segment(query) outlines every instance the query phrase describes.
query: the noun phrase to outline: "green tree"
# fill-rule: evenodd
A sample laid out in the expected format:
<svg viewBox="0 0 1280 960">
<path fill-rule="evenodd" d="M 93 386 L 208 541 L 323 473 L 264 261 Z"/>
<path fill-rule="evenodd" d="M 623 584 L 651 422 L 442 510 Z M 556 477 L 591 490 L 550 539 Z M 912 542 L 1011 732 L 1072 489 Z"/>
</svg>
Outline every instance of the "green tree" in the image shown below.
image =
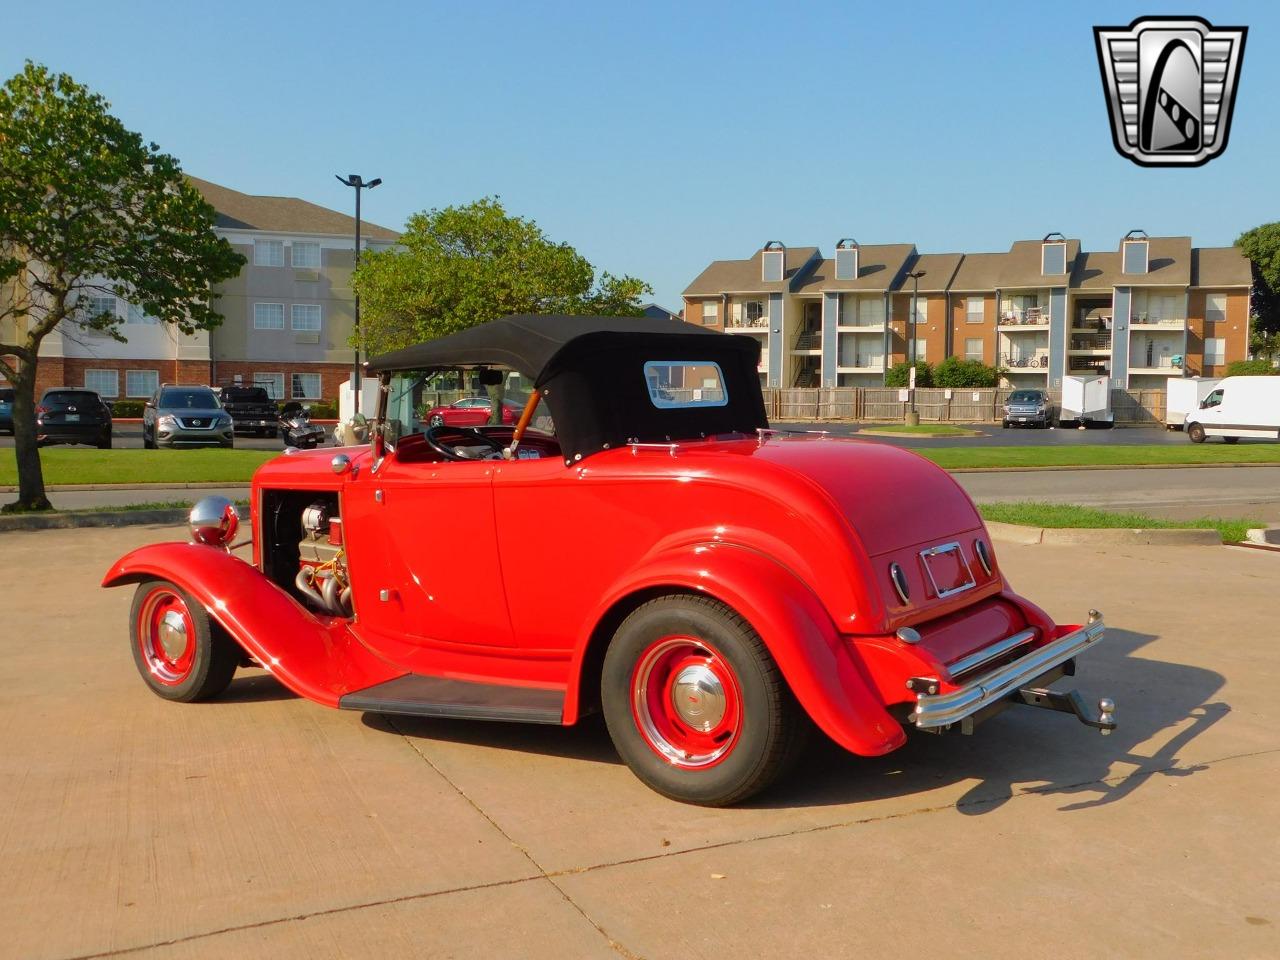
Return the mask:
<svg viewBox="0 0 1280 960">
<path fill-rule="evenodd" d="M 907 387 L 909 383 L 909 376 L 910 364 L 906 362 L 899 362 L 890 367 L 885 376 L 885 385 L 889 387 Z M 916 365 L 916 387 L 921 388 L 926 388 L 934 386 L 934 369 L 928 362 L 917 360 Z"/>
<path fill-rule="evenodd" d="M 970 360 L 950 355 L 937 365 L 933 372 L 933 382 L 935 386 L 946 388 L 989 388 L 997 386 L 999 378 L 996 368 L 988 366 L 977 360 Z"/>
<path fill-rule="evenodd" d="M 15 387 L 14 428 L 19 485 L 18 501 L 4 506 L 5 511 L 49 509 L 35 435 L 34 398 L 40 343 L 60 322 L 77 323 L 123 341 L 116 316 L 88 314 L 83 305 L 94 292 L 118 296 L 186 333 L 215 327 L 222 319 L 213 308 L 210 284 L 237 274 L 244 259 L 212 232 L 215 211 L 186 180 L 176 160 L 128 129 L 109 112 L 108 102 L 65 74 L 56 74 L 30 61 L 0 89 L 0 369 Z"/>
<path fill-rule="evenodd" d="M 361 337 L 370 356 L 434 339 L 510 314 L 535 313 L 638 315 L 642 297 L 653 292 L 648 284 L 633 277 L 598 273 L 570 244 L 552 242 L 535 222 L 508 213 L 496 196 L 466 204 L 418 213 L 410 218 L 397 248 L 363 254 L 352 281 L 362 301 Z M 495 423 L 500 416 L 501 387 L 493 389 Z"/>
<path fill-rule="evenodd" d="M 1226 376 L 1257 376 L 1280 375 L 1280 370 L 1273 366 L 1271 359 L 1255 359 L 1251 360 L 1237 360 L 1227 365 Z"/>
<path fill-rule="evenodd" d="M 1280 222 L 1273 222 L 1258 226 L 1241 234 L 1235 241 L 1235 246 L 1251 261 L 1253 273 L 1253 287 L 1251 301 L 1253 330 L 1265 335 L 1280 333 Z"/>
</svg>

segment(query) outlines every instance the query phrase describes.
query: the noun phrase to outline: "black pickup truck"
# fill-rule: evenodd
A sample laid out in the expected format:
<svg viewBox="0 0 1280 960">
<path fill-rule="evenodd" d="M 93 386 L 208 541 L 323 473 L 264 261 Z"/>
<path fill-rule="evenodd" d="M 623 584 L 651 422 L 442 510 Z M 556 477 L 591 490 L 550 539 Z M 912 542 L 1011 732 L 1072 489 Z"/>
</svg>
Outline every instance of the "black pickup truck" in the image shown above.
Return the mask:
<svg viewBox="0 0 1280 960">
<path fill-rule="evenodd" d="M 224 409 L 233 419 L 233 428 L 236 433 L 263 436 L 274 435 L 278 429 L 279 409 L 264 387 L 225 387 L 221 392 L 221 398 Z"/>
</svg>

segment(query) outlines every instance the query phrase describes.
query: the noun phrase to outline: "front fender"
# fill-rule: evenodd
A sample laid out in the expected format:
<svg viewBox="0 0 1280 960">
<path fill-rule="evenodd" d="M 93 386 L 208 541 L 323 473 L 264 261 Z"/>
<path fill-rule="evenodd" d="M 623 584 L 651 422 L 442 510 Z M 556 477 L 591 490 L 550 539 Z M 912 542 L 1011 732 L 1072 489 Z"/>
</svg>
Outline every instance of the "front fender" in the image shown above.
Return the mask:
<svg viewBox="0 0 1280 960">
<path fill-rule="evenodd" d="M 790 571 L 762 553 L 746 547 L 721 543 L 686 544 L 653 558 L 615 589 L 598 612 L 592 627 L 629 596 L 665 587 L 713 596 L 747 619 L 765 642 L 795 696 L 817 725 L 836 742 L 855 754 L 870 756 L 886 754 L 906 743 L 902 726 L 890 715 L 869 680 L 853 646 L 842 639 L 817 596 Z M 578 691 L 587 644 L 580 644 L 571 677 L 575 678 L 565 702 L 565 722 L 572 723 L 578 708 Z"/>
<path fill-rule="evenodd" d="M 352 634 L 345 619 L 315 616 L 253 566 L 219 548 L 191 543 L 170 542 L 144 546 L 121 557 L 104 575 L 103 588 L 156 579 L 171 581 L 202 604 L 210 616 L 287 688 L 310 699 L 335 708 L 342 695 L 401 675 L 405 672 L 371 654 Z"/>
</svg>

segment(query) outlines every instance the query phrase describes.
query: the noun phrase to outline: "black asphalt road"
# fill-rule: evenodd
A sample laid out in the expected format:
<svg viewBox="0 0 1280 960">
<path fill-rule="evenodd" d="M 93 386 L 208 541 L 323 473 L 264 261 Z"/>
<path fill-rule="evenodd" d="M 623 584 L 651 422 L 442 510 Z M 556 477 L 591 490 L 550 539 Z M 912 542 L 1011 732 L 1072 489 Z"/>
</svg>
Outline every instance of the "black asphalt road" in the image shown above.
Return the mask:
<svg viewBox="0 0 1280 960">
<path fill-rule="evenodd" d="M 1002 428 L 999 424 L 954 424 L 965 429 L 980 431 L 981 437 L 931 438 L 923 436 L 907 438 L 894 438 L 863 432 L 870 424 L 839 422 L 808 422 L 780 421 L 773 424 L 776 429 L 825 431 L 837 436 L 855 436 L 906 447 L 993 446 L 1007 447 L 1028 446 L 1147 445 L 1180 445 L 1190 443 L 1183 432 L 1166 430 L 1162 427 L 1135 427 L 1075 429 Z"/>
</svg>

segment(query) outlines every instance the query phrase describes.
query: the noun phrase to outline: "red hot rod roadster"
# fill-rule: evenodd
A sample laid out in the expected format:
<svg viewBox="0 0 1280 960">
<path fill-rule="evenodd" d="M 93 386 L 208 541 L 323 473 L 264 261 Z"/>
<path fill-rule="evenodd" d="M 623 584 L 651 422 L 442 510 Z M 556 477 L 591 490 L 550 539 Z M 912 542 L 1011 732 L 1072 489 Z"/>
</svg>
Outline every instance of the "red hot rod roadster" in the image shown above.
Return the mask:
<svg viewBox="0 0 1280 960">
<path fill-rule="evenodd" d="M 1060 625 L 1011 590 L 974 504 L 949 475 L 914 453 L 879 444 L 769 429 L 758 378 L 759 342 L 675 322 L 634 318 L 514 316 L 372 360 L 367 369 L 382 382 L 369 446 L 286 453 L 257 470 L 251 490 L 251 562 L 232 553 L 238 520 L 232 504 L 210 498 L 192 510 L 192 542 L 148 545 L 121 558 L 106 574 L 103 586 L 137 585 L 129 623 L 132 651 L 143 679 L 161 697 L 186 702 L 218 695 L 240 665 L 260 664 L 290 690 L 330 707 L 376 712 L 570 725 L 600 710 L 620 755 L 642 781 L 670 798 L 714 806 L 740 801 L 769 785 L 794 757 L 811 724 L 856 755 L 882 755 L 903 745 L 907 729 L 970 732 L 977 722 L 1015 703 L 1066 711 L 1106 733 L 1115 725 L 1113 703 L 1049 689 L 1105 631 L 1095 611 L 1084 625 Z M 492 384 L 513 370 L 533 385 L 517 423 L 474 428 L 414 423 L 414 390 L 426 372 L 461 368 Z M 530 428 L 540 404 L 553 423 L 549 431 Z"/>
</svg>

